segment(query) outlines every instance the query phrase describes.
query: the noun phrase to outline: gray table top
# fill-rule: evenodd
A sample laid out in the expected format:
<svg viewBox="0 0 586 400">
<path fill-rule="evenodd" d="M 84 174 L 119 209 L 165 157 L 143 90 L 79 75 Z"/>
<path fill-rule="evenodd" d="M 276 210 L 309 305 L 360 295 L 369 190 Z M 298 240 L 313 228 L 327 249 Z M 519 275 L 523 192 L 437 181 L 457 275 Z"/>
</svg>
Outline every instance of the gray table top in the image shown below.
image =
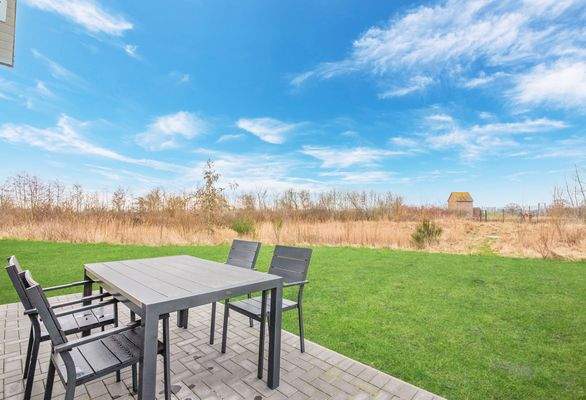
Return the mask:
<svg viewBox="0 0 586 400">
<path fill-rule="evenodd" d="M 282 285 L 282 277 L 185 255 L 85 264 L 86 275 L 93 280 L 102 284 L 109 291 L 130 301 L 139 307 L 162 306 L 167 313 L 187 306 L 192 307 L 255 291 L 271 289 Z"/>
</svg>

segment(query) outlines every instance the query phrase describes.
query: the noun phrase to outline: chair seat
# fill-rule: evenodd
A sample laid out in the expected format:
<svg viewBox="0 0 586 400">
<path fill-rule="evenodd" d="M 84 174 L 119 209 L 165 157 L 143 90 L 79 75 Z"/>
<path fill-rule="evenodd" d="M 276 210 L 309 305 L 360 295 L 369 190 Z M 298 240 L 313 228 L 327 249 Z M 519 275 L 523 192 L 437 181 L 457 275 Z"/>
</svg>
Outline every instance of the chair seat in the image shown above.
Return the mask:
<svg viewBox="0 0 586 400">
<path fill-rule="evenodd" d="M 135 329 L 117 334 L 76 347 L 69 352 L 73 360 L 77 374 L 76 378 L 77 384 L 81 384 L 125 367 L 138 363 L 141 355 L 141 332 L 143 328 L 140 327 Z M 67 373 L 63 360 L 59 354 L 55 358 L 58 372 L 64 382 L 67 382 Z M 164 344 L 159 340 L 157 351 L 159 355 L 164 353 Z"/>
<path fill-rule="evenodd" d="M 232 309 L 240 313 L 255 319 L 259 319 L 261 315 L 262 298 L 260 296 L 247 299 L 231 302 L 229 304 L 230 309 Z M 297 302 L 283 298 L 282 301 L 282 311 L 286 311 L 292 309 L 297 308 Z M 267 312 L 271 311 L 270 310 L 270 295 L 267 295 Z"/>
<path fill-rule="evenodd" d="M 77 333 L 82 331 L 89 330 L 113 324 L 115 323 L 115 321 L 113 305 L 106 306 L 70 315 L 68 315 L 58 318 L 62 328 L 67 335 Z M 49 336 L 44 324 L 41 324 L 41 341 L 49 340 Z"/>
</svg>

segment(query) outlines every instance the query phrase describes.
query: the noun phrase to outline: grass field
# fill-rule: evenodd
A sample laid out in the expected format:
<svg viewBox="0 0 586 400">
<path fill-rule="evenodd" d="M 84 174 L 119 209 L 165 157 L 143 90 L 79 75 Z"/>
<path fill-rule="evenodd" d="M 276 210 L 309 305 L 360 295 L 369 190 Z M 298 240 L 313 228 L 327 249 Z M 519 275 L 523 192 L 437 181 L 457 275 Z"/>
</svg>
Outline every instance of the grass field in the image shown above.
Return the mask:
<svg viewBox="0 0 586 400">
<path fill-rule="evenodd" d="M 494 256 L 471 256 L 368 249 L 316 247 L 314 253 L 305 300 L 307 338 L 423 388 L 452 399 L 578 399 L 586 397 L 586 263 L 503 258 Z M 188 254 L 224 262 L 228 251 L 228 246 L 168 247 L 126 246 L 98 244 L 73 244 L 1 240 L 0 256 L 16 254 L 24 267 L 29 268 L 42 285 L 52 285 L 80 279 L 84 262 L 180 254 Z M 4 303 L 18 301 L 6 275 L 0 276 L 0 301 Z M 258 263 L 259 269 L 266 270 L 272 249 L 264 246 Z M 285 328 L 297 333 L 294 315 L 285 315 Z"/>
</svg>

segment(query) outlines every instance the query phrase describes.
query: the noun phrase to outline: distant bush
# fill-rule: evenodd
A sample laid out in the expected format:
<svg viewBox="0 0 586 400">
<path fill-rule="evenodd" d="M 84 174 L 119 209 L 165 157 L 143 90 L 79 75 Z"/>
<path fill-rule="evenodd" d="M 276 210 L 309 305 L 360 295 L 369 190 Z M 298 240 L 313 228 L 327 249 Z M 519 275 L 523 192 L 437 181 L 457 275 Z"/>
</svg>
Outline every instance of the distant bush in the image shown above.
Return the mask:
<svg viewBox="0 0 586 400">
<path fill-rule="evenodd" d="M 442 229 L 435 222 L 425 219 L 417 226 L 415 232 L 412 233 L 411 237 L 412 241 L 416 248 L 422 249 L 431 244 L 438 242 L 440 237 L 442 233 Z"/>
<path fill-rule="evenodd" d="M 231 225 L 231 229 L 238 233 L 240 235 L 247 235 L 254 234 L 255 230 L 255 224 L 253 220 L 246 218 L 238 218 L 233 221 Z"/>
</svg>

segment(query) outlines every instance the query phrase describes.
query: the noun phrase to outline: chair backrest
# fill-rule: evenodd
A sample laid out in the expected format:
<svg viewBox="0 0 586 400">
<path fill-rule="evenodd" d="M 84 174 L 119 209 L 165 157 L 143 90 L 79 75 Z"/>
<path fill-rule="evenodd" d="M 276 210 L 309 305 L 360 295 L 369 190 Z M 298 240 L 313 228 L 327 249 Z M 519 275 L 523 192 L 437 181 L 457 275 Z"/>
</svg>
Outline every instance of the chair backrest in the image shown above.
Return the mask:
<svg viewBox="0 0 586 400">
<path fill-rule="evenodd" d="M 31 303 L 25 291 L 25 288 L 22 281 L 20 276 L 23 272 L 17 259 L 14 255 L 8 258 L 8 264 L 6 270 L 12 283 L 23 306 L 27 310 L 34 308 Z"/>
<path fill-rule="evenodd" d="M 22 279 L 26 288 L 26 292 L 33 306 L 37 311 L 45 326 L 52 342 L 54 346 L 68 342 L 66 336 L 46 297 L 44 292 L 39 284 L 33 280 L 28 270 L 21 274 Z"/>
<path fill-rule="evenodd" d="M 232 243 L 226 264 L 243 268 L 252 269 L 255 267 L 258 255 L 262 243 L 251 241 L 247 241 L 235 239 Z"/>
<path fill-rule="evenodd" d="M 306 248 L 292 247 L 276 245 L 268 273 L 280 276 L 284 278 L 285 283 L 297 282 L 306 280 L 312 252 L 312 249 Z"/>
</svg>

